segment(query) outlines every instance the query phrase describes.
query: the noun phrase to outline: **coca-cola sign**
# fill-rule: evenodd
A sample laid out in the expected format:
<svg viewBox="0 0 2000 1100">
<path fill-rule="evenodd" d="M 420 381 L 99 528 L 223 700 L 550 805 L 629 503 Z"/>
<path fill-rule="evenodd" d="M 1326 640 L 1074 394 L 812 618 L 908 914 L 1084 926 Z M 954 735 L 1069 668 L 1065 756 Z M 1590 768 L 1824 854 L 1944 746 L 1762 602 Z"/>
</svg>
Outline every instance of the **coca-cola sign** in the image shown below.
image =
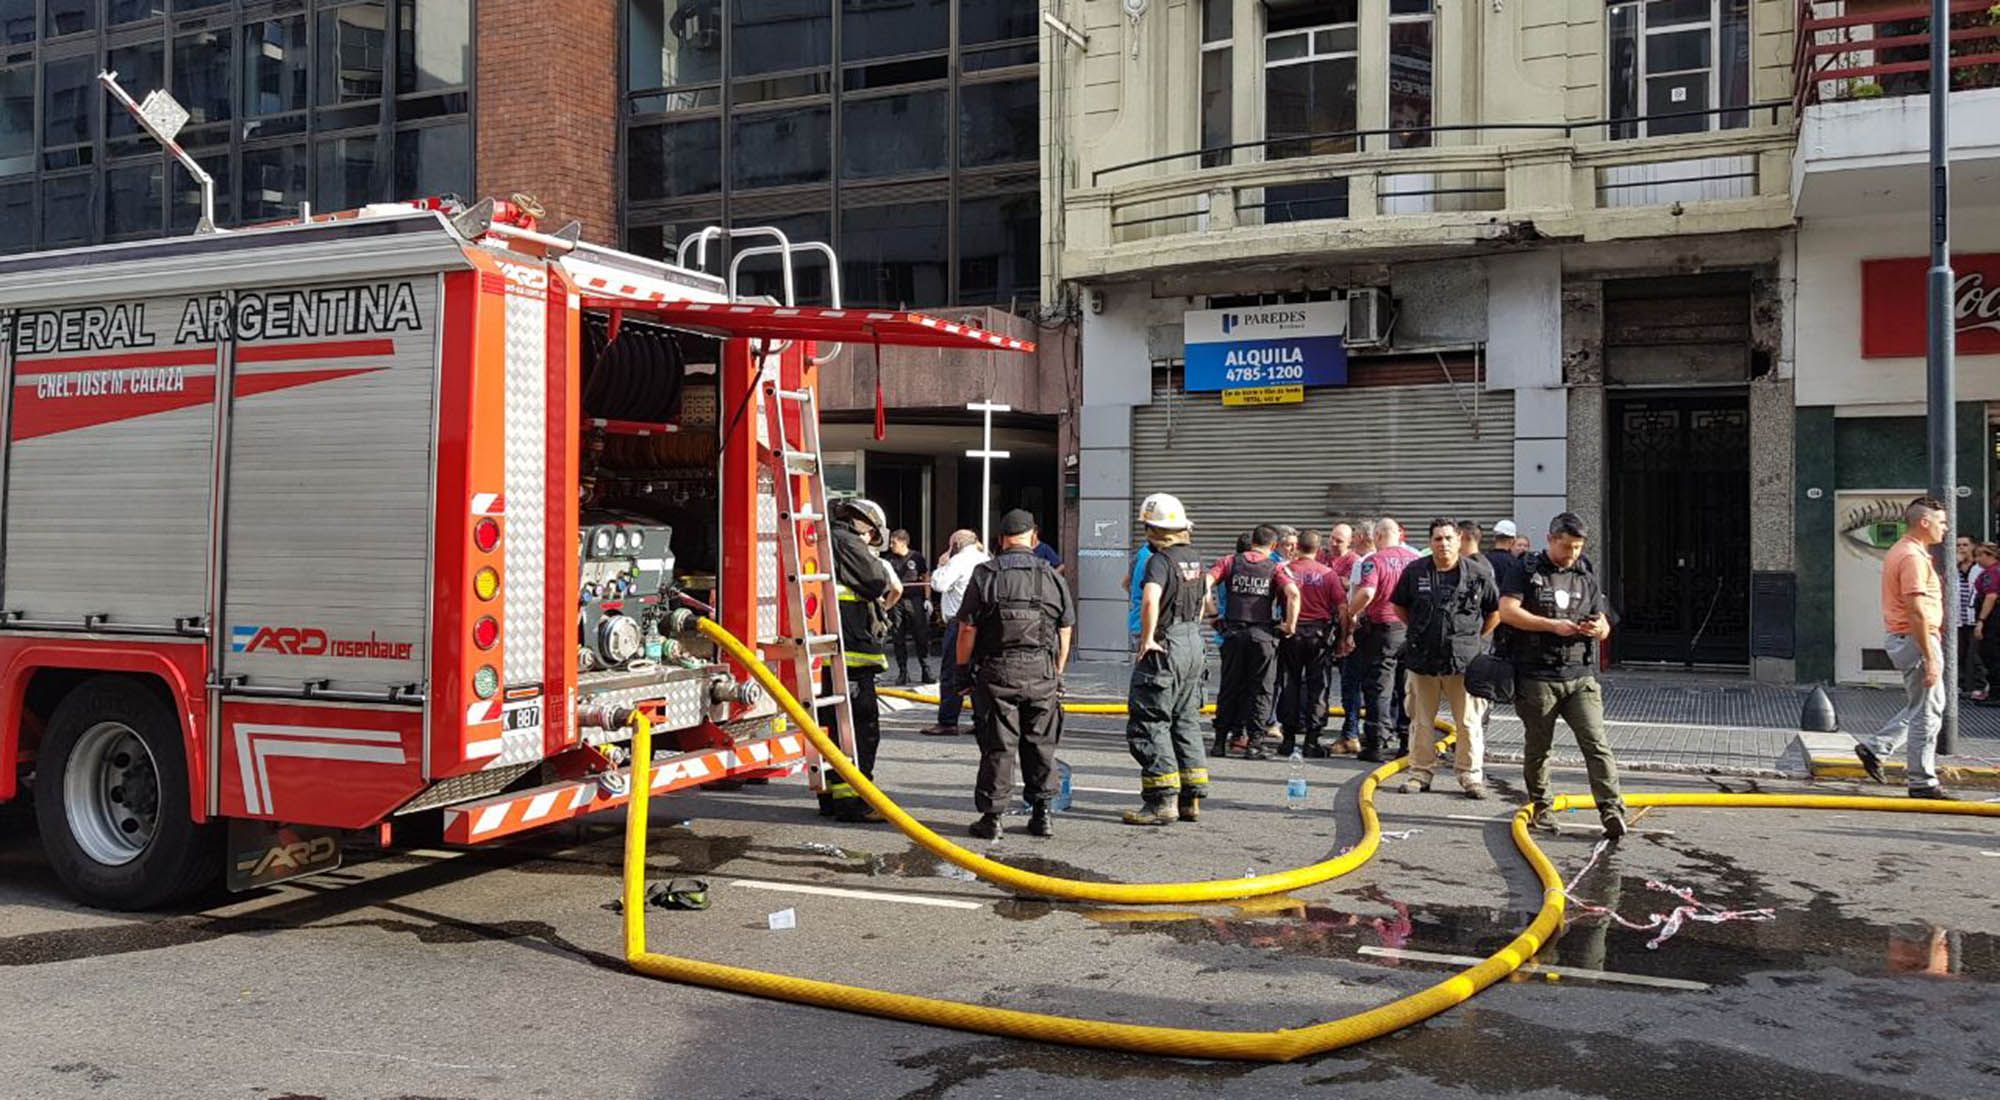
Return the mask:
<svg viewBox="0 0 2000 1100">
<path fill-rule="evenodd" d="M 1923 257 L 1862 261 L 1863 322 L 1862 349 L 1863 358 L 1920 358 L 1925 356 L 1927 339 L 1926 308 L 1929 261 Z M 1958 254 L 1951 258 L 1954 272 L 1953 314 L 1958 355 L 2000 355 L 2000 253 Z"/>
</svg>

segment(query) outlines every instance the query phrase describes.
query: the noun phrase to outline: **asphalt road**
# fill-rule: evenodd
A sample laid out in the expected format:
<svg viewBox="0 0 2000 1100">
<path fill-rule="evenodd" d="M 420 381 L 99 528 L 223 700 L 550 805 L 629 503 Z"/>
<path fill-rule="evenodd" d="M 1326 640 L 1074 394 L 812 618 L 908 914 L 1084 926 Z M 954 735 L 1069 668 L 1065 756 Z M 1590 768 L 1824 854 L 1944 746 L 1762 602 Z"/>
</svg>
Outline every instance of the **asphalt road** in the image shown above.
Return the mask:
<svg viewBox="0 0 2000 1100">
<path fill-rule="evenodd" d="M 79 910 L 63 898 L 41 860 L 29 812 L 0 808 L 0 1097 L 785 1097 L 978 1098 L 1061 1090 L 1069 1096 L 1584 1097 L 1968 1097 L 1992 1094 L 2000 1073 L 2000 826 L 1964 819 L 1745 810 L 1656 810 L 1575 889 L 1638 922 L 1678 904 L 1648 880 L 1686 887 L 1717 908 L 1774 910 L 1768 922 L 1689 923 L 1655 950 L 1645 934 L 1580 915 L 1542 959 L 1582 973 L 1523 975 L 1430 1022 L 1361 1047 L 1286 1067 L 1160 1060 L 987 1038 L 677 986 L 629 973 L 619 961 L 618 822 L 574 826 L 488 851 L 390 851 L 329 875 L 195 911 L 139 918 Z M 1507 941 L 1538 905 L 1540 890 L 1507 839 L 1505 801 L 1468 802 L 1447 794 L 1381 796 L 1386 829 L 1407 832 L 1360 872 L 1286 898 L 1161 912 L 1060 905 L 1012 897 L 942 866 L 887 826 L 829 827 L 812 813 L 798 783 L 658 800 L 651 860 L 657 876 L 701 874 L 714 885 L 711 911 L 649 914 L 655 951 L 985 1004 L 1184 1027 L 1259 1029 L 1298 1026 L 1357 1011 L 1435 982 L 1457 967 L 1406 955 L 1483 956 Z M 1285 811 L 1283 763 L 1217 762 L 1218 789 L 1201 824 L 1143 831 L 1116 823 L 1138 784 L 1115 723 L 1075 721 L 1064 744 L 1079 790 L 1052 841 L 1010 833 L 992 848 L 1001 859 L 1072 876 L 1188 880 L 1304 865 L 1352 842 L 1355 763 L 1313 762 L 1309 810 Z M 972 740 L 916 738 L 914 713 L 892 718 L 879 775 L 914 812 L 955 835 L 971 820 Z M 1567 876 L 1582 870 L 1595 844 L 1587 821 L 1546 847 Z M 1714 781 L 1645 775 L 1629 789 L 1705 789 Z M 798 927 L 773 932 L 767 916 L 789 907 Z M 1493 778 L 1517 795 L 1518 768 L 1503 764 Z"/>
</svg>

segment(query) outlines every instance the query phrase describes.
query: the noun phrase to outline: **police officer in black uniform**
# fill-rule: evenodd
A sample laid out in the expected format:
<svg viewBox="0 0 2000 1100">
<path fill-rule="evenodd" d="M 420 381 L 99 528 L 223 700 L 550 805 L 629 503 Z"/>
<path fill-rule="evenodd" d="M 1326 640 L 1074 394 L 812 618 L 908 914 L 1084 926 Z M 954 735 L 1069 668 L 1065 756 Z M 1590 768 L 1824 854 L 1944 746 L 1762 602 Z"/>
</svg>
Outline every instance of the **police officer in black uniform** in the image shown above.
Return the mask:
<svg viewBox="0 0 2000 1100">
<path fill-rule="evenodd" d="M 903 592 L 895 573 L 876 553 L 883 544 L 886 518 L 880 507 L 867 499 L 849 498 L 832 505 L 830 528 L 843 651 L 848 673 L 848 692 L 854 727 L 854 762 L 871 780 L 881 734 L 876 679 L 888 666 L 883 646 L 888 634 L 888 616 Z M 848 824 L 883 820 L 865 804 L 851 785 L 830 772 L 819 802 L 821 813 Z M 831 731 L 835 720 L 833 708 L 822 708 L 817 716 L 821 725 Z M 833 694 L 829 666 L 821 690 Z"/>
<path fill-rule="evenodd" d="M 898 674 L 896 683 L 906 685 L 910 683 L 907 665 L 909 649 L 914 648 L 919 662 L 920 674 L 919 683 L 931 683 L 929 613 L 926 601 L 929 567 L 924 555 L 913 550 L 909 533 L 901 528 L 890 533 L 888 551 L 882 556 L 895 573 L 903 590 L 903 596 L 897 603 L 892 614 L 892 633 Z"/>
<path fill-rule="evenodd" d="M 1591 792 L 1607 839 L 1617 841 L 1628 832 L 1616 763 L 1604 726 L 1602 689 L 1596 677 L 1598 647 L 1611 633 L 1606 598 L 1589 559 L 1583 554 L 1588 532 L 1581 517 L 1566 511 L 1552 519 L 1546 551 L 1530 554 L 1500 582 L 1500 616 L 1517 631 L 1510 645 L 1516 673 L 1515 710 L 1524 728 L 1524 780 L 1532 807 L 1531 826 L 1554 832 L 1550 767 L 1555 726 L 1559 718 L 1570 727 L 1586 765 Z"/>
<path fill-rule="evenodd" d="M 1215 716 L 1216 754 L 1225 757 L 1232 747 L 1248 759 L 1264 759 L 1267 755 L 1258 743 L 1274 697 L 1277 649 L 1283 618 L 1278 612 L 1280 596 L 1296 600 L 1295 585 L 1274 552 L 1277 530 L 1269 525 L 1260 525 L 1251 533 L 1251 548 L 1223 560 L 1209 573 L 1210 583 L 1227 594 L 1222 607 L 1221 679 Z"/>
<path fill-rule="evenodd" d="M 981 753 L 974 799 L 981 815 L 969 830 L 974 837 L 993 840 L 1000 834 L 1000 816 L 1015 788 L 1016 752 L 1031 811 L 1028 833 L 1040 837 L 1052 836 L 1051 802 L 1060 791 L 1055 754 L 1062 730 L 1061 678 L 1070 650 L 1075 608 L 1068 588 L 1059 575 L 1034 552 L 1035 520 L 1028 511 L 1016 509 L 1000 518 L 1000 554 L 974 571 L 959 611 L 958 663 L 971 664 L 975 707 L 974 731 Z"/>
</svg>

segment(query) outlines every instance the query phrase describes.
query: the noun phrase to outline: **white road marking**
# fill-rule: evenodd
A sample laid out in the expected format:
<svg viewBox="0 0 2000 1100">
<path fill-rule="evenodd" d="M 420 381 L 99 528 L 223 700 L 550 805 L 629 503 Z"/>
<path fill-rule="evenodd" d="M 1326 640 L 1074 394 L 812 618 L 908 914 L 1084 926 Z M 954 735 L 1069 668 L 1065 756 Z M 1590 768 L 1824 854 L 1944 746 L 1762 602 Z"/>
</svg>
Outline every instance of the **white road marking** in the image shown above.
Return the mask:
<svg viewBox="0 0 2000 1100">
<path fill-rule="evenodd" d="M 1563 966 L 1545 966 L 1530 962 L 1521 968 L 1523 972 L 1547 974 L 1562 978 L 1572 978 L 1686 991 L 1708 991 L 1710 984 L 1687 980 Z M 1362 946 L 1357 949 L 1361 955 L 1457 965 L 1477 965 L 1487 960 L 1475 957 L 1402 949 L 1371 946 Z"/>
<path fill-rule="evenodd" d="M 731 880 L 731 886 L 775 892 L 804 894 L 964 910 L 976 910 L 986 908 L 986 903 L 972 901 L 801 884 L 768 882 L 753 880 Z"/>
<path fill-rule="evenodd" d="M 2000 857 L 2000 851 L 1982 851 L 1978 854 L 1982 856 L 1991 857 Z"/>
<path fill-rule="evenodd" d="M 1509 821 L 1512 815 L 1500 816 L 1487 816 L 1464 814 L 1447 814 L 1446 819 L 1486 823 L 1503 823 Z"/>
<path fill-rule="evenodd" d="M 1137 790 L 1127 789 L 1072 785 L 1072 792 L 1098 793 L 1125 796 L 1137 796 L 1141 793 Z"/>
</svg>

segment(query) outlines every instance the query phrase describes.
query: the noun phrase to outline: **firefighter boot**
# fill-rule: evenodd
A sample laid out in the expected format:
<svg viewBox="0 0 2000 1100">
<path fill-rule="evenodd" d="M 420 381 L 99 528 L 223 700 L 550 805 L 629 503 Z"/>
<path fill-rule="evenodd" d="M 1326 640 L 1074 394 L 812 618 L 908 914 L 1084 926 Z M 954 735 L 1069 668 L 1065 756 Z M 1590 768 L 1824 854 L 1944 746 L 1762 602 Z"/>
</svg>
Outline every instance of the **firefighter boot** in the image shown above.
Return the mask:
<svg viewBox="0 0 2000 1100">
<path fill-rule="evenodd" d="M 1293 752 L 1299 750 L 1296 735 L 1288 728 L 1283 734 L 1276 753 L 1282 758 L 1288 758 Z"/>
<path fill-rule="evenodd" d="M 1027 831 L 1032 837 L 1047 838 L 1054 836 L 1050 804 L 1046 799 L 1033 803 Z"/>
<path fill-rule="evenodd" d="M 920 660 L 921 683 L 928 684 L 936 682 L 936 679 L 926 660 Z"/>
<path fill-rule="evenodd" d="M 1162 797 L 1148 796 L 1140 809 L 1126 811 L 1123 815 L 1123 822 L 1129 825 L 1146 826 L 1167 826 L 1179 820 L 1180 815 L 1174 801 L 1170 801 L 1172 794 Z"/>
<path fill-rule="evenodd" d="M 1201 796 L 1191 792 L 1183 791 L 1178 800 L 1178 814 L 1180 819 L 1191 823 L 1199 820 Z"/>
<path fill-rule="evenodd" d="M 986 840 L 993 840 L 999 837 L 1001 829 L 999 814 L 982 814 L 969 828 L 969 834 L 976 838 Z"/>
</svg>

